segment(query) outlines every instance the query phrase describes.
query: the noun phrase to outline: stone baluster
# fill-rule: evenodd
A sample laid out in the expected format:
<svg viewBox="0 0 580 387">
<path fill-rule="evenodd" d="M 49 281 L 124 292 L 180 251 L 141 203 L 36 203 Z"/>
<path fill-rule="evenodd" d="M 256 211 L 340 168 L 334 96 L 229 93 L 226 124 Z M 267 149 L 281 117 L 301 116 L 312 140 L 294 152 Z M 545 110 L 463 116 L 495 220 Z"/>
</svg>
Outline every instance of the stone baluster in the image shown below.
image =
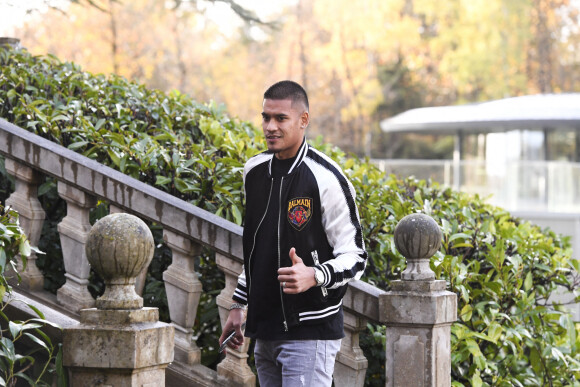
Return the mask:
<svg viewBox="0 0 580 387">
<path fill-rule="evenodd" d="M 413 214 L 403 218 L 396 227 L 394 233 L 395 246 L 408 262 L 406 270 L 402 274 L 402 280 L 391 282 L 392 290 L 379 297 L 380 321 L 386 324 L 386 386 L 391 387 L 407 386 L 446 387 L 451 386 L 451 366 L 450 333 L 451 324 L 457 320 L 457 302 L 456 295 L 445 290 L 447 283 L 443 280 L 435 280 L 435 274 L 429 267 L 430 258 L 440 247 L 442 235 L 438 225 L 431 217 L 423 214 Z"/>
<path fill-rule="evenodd" d="M 137 293 L 141 296 L 143 296 L 146 281 L 148 269 L 146 266 L 138 276 L 137 275 L 135 287 Z M 109 213 L 111 214 L 118 213 L 122 213 L 124 212 L 121 208 L 116 206 L 116 205 L 111 203 L 109 206 Z"/>
<path fill-rule="evenodd" d="M 254 386 L 256 383 L 256 377 L 247 363 L 248 359 L 248 351 L 250 339 L 246 338 L 243 345 L 236 349 L 227 348 L 225 359 L 217 365 L 217 369 L 220 376 L 230 380 L 240 386 Z M 216 252 L 216 263 L 225 275 L 225 286 L 218 296 L 216 301 L 218 305 L 222 328 L 225 324 L 229 313 L 229 306 L 233 303 L 232 299 L 237 283 L 237 279 L 242 270 L 242 264 Z"/>
<path fill-rule="evenodd" d="M 87 287 L 89 283 L 90 267 L 85 251 L 85 243 L 91 228 L 89 220 L 90 209 L 96 205 L 96 198 L 63 182 L 58 182 L 58 193 L 67 203 L 67 214 L 58 225 L 64 261 L 66 282 L 57 292 L 57 301 L 68 309 L 75 312 L 94 306 L 94 301 Z"/>
<path fill-rule="evenodd" d="M 336 359 L 333 377 L 336 386 L 350 386 L 354 387 L 358 386 L 363 387 L 368 366 L 368 361 L 359 345 L 359 333 L 367 329 L 367 321 L 366 319 L 344 310 L 344 330 L 345 336 L 342 340 L 341 347 Z"/>
<path fill-rule="evenodd" d="M 136 275 L 152 260 L 154 247 L 153 238 L 147 225 L 137 217 L 127 214 L 111 214 L 98 221 L 89 233 L 86 243 L 86 255 L 93 268 L 105 281 L 105 293 L 96 300 L 96 308 L 80 310 L 80 325 L 64 329 L 63 334 L 63 364 L 68 367 L 72 386 L 88 387 L 93 386 L 160 387 L 165 386 L 165 369 L 173 359 L 174 337 L 174 330 L 172 326 L 158 321 L 158 308 L 143 308 L 143 299 L 137 295 L 134 288 Z"/>
<path fill-rule="evenodd" d="M 15 190 L 6 201 L 6 205 L 15 209 L 19 214 L 20 223 L 32 246 L 37 246 L 40 238 L 45 217 L 45 213 L 37 197 L 38 187 L 44 180 L 44 176 L 31 168 L 6 157 L 5 162 L 5 167 L 8 173 L 15 177 Z M 36 253 L 32 251 L 27 263 L 26 269 L 22 272 L 22 264 L 18 267 L 22 280 L 20 284 L 21 288 L 33 291 L 43 289 L 44 281 L 43 275 L 36 265 Z"/>
<path fill-rule="evenodd" d="M 199 364 L 201 360 L 201 351 L 193 340 L 193 328 L 202 291 L 202 286 L 194 267 L 194 258 L 201 254 L 201 246 L 191 240 L 168 230 L 164 230 L 164 240 L 172 252 L 172 263 L 163 274 L 171 320 L 175 328 L 175 360 L 185 364 Z"/>
</svg>

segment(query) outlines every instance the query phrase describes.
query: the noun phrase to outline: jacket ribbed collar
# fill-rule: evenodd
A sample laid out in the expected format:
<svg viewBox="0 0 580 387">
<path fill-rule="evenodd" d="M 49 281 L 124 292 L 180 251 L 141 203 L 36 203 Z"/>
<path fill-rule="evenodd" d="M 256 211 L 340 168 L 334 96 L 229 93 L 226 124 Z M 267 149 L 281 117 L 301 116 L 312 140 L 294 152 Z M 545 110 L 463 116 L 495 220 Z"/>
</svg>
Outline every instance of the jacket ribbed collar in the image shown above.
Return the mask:
<svg viewBox="0 0 580 387">
<path fill-rule="evenodd" d="M 297 153 L 297 155 L 296 159 L 293 164 L 288 171 L 286 175 L 286 176 L 291 174 L 303 161 L 308 151 L 309 147 L 304 137 L 301 145 Z M 272 165 L 273 159 L 275 156 L 272 152 L 272 157 L 269 162 L 268 170 L 270 177 L 272 174 Z"/>
</svg>

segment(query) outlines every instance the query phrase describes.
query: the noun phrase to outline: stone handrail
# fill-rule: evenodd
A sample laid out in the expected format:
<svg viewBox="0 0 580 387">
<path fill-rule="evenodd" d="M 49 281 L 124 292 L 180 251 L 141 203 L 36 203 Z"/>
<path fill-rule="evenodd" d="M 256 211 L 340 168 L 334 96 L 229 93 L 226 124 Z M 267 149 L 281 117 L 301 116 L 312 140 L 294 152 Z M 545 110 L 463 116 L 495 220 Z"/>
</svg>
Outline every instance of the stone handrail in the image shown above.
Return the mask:
<svg viewBox="0 0 580 387">
<path fill-rule="evenodd" d="M 67 214 L 57 228 L 60 234 L 67 281 L 58 291 L 55 302 L 45 295 L 40 298 L 47 309 L 58 310 L 78 320 L 81 309 L 94 307 L 95 303 L 87 289 L 90 267 L 85 252 L 85 245 L 90 231 L 89 212 L 101 198 L 109 203 L 111 212 L 125 212 L 162 225 L 164 240 L 172 252 L 172 263 L 163 274 L 171 321 L 175 331 L 174 361 L 167 369 L 167 385 L 203 385 L 255 385 L 256 379 L 247 362 L 248 341 L 239 350 L 230 350 L 218 366 L 217 372 L 201 365 L 201 352 L 193 339 L 193 326 L 203 288 L 194 267 L 194 261 L 204 245 L 215 251 L 217 265 L 225 275 L 225 287 L 216 298 L 222 326 L 226 318 L 238 275 L 242 268 L 242 228 L 215 215 L 38 136 L 0 119 L 0 153 L 6 158 L 6 170 L 15 177 L 15 190 L 6 202 L 20 213 L 22 226 L 33 245 L 38 242 L 45 214 L 37 198 L 37 189 L 47 175 L 58 181 L 58 193 L 67 203 Z M 363 386 L 368 363 L 359 345 L 359 332 L 366 330 L 367 321 L 384 323 L 397 329 L 403 324 L 437 327 L 439 342 L 449 342 L 448 328 L 453 319 L 453 315 L 424 324 L 420 321 L 398 321 L 389 317 L 393 303 L 388 301 L 392 296 L 397 300 L 402 297 L 400 291 L 391 294 L 363 282 L 356 281 L 351 283 L 344 299 L 345 338 L 337 358 L 334 376 L 336 385 Z M 43 276 L 36 266 L 34 254 L 22 276 L 23 281 L 19 288 L 29 298 L 47 293 L 42 288 Z M 403 337 L 402 344 L 387 350 L 387 359 L 392 358 L 396 350 L 408 349 L 410 343 L 418 342 L 428 356 L 432 349 L 422 338 L 430 336 L 427 332 L 414 341 Z M 428 291 L 421 297 L 441 296 L 441 280 L 436 286 L 419 287 Z M 448 375 L 449 354 L 444 353 L 448 346 L 435 353 L 444 361 L 443 372 Z M 412 282 L 422 276 L 408 274 L 406 279 Z M 428 384 L 437 378 L 423 377 L 427 385 L 447 385 L 443 384 Z M 397 287 L 416 293 L 416 288 Z"/>
</svg>

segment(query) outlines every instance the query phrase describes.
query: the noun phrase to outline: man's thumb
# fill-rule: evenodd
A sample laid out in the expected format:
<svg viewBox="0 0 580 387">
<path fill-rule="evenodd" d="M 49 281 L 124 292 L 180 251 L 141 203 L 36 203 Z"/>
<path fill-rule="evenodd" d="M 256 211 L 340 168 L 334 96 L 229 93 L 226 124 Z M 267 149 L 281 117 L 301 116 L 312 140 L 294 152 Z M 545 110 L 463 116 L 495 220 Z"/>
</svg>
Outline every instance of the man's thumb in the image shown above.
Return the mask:
<svg viewBox="0 0 580 387">
<path fill-rule="evenodd" d="M 289 255 L 293 265 L 295 265 L 303 262 L 301 258 L 296 254 L 296 251 L 294 247 L 290 249 Z"/>
</svg>

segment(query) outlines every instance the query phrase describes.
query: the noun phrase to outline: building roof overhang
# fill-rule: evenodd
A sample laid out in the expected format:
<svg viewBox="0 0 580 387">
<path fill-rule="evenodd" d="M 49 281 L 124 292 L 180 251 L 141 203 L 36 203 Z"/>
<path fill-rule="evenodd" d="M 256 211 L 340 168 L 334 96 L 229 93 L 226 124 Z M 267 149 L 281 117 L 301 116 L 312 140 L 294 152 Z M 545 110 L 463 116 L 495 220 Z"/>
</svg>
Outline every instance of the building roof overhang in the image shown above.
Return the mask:
<svg viewBox="0 0 580 387">
<path fill-rule="evenodd" d="M 381 121 L 380 126 L 383 131 L 388 133 L 405 132 L 439 134 L 455 134 L 459 132 L 487 133 L 492 132 L 501 132 L 518 129 L 580 129 L 580 93 L 567 93 L 565 94 L 540 94 L 509 98 L 474 104 L 453 106 L 431 107 L 412 109 Z"/>
</svg>

